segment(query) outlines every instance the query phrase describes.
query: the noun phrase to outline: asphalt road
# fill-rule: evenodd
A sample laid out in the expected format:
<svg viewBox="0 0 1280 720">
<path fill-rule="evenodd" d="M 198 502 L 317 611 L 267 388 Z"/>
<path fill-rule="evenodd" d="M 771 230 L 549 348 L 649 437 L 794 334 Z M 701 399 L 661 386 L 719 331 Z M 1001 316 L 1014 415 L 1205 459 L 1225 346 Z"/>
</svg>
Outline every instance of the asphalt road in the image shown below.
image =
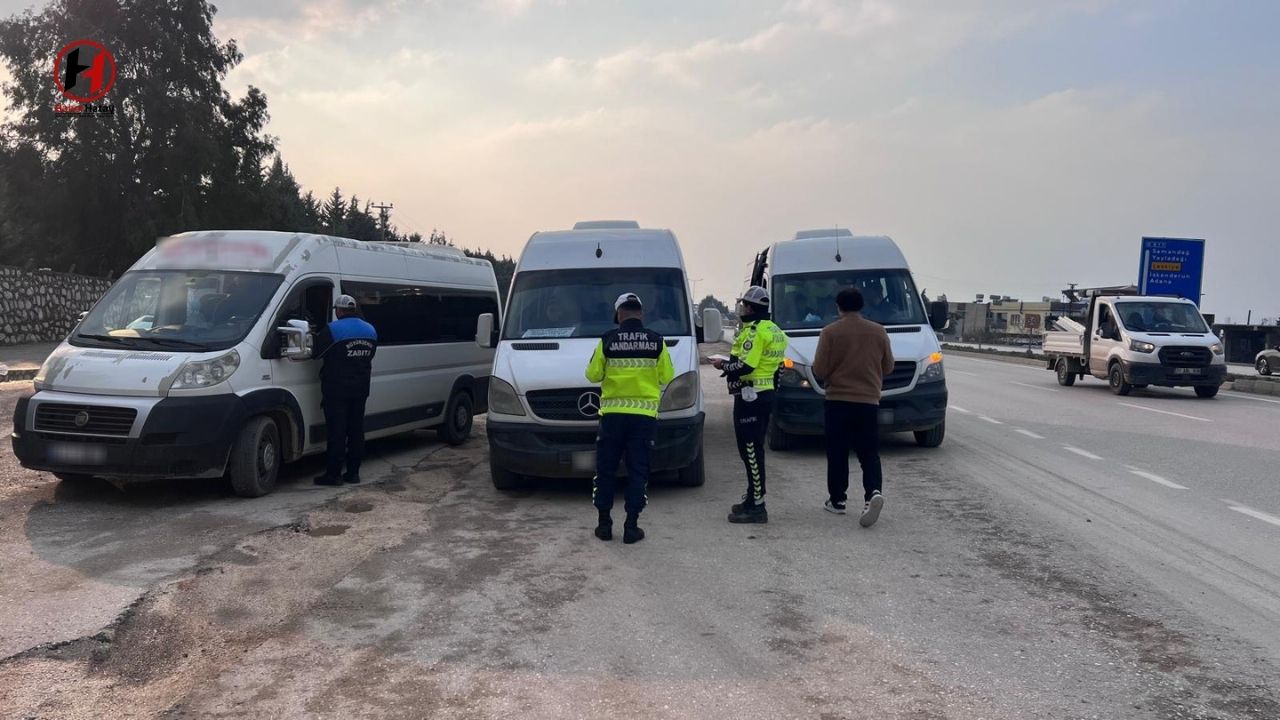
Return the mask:
<svg viewBox="0 0 1280 720">
<path fill-rule="evenodd" d="M 1181 392 L 1138 395 L 1120 402 L 1099 383 L 1058 390 L 1048 370 L 954 357 L 948 361 L 954 408 L 943 448 L 921 451 L 904 436 L 885 440 L 887 511 L 872 530 L 822 511 L 824 459 L 818 446 L 768 458 L 770 525 L 730 527 L 723 518 L 744 484 L 717 378 L 708 370 L 708 484 L 698 489 L 651 487 L 646 541 L 635 546 L 595 541 L 587 487 L 550 481 L 518 493 L 497 493 L 489 482 L 482 436 L 461 448 L 443 448 L 423 434 L 378 445 L 380 482 L 345 492 L 311 490 L 301 467 L 277 496 L 253 502 L 227 498 L 214 484 L 68 488 L 35 473 L 0 486 L 0 594 L 8 623 L 0 627 L 0 713 L 18 717 L 847 718 L 1279 718 L 1277 618 L 1280 494 L 1276 486 L 1278 405 L 1234 395 L 1204 402 Z"/>
</svg>

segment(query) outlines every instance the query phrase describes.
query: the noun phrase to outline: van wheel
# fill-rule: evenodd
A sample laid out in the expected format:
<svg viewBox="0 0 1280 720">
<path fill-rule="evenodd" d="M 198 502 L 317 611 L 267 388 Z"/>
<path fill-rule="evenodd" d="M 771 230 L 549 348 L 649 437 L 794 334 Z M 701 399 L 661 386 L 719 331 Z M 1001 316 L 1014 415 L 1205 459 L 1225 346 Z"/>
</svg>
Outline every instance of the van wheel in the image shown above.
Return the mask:
<svg viewBox="0 0 1280 720">
<path fill-rule="evenodd" d="M 499 490 L 506 491 L 522 489 L 525 485 L 525 481 L 523 477 L 515 473 L 490 463 L 491 477 L 494 487 Z"/>
<path fill-rule="evenodd" d="M 278 429 L 274 421 L 266 417 L 257 417 L 250 420 L 241 430 L 232 450 L 229 465 L 229 475 L 232 488 L 237 496 L 250 498 L 267 495 L 275 489 L 281 462 L 281 450 Z"/>
<path fill-rule="evenodd" d="M 1258 360 L 1256 368 L 1259 374 L 1265 376 L 1271 375 L 1272 369 L 1267 358 L 1265 357 Z"/>
<path fill-rule="evenodd" d="M 1121 396 L 1127 396 L 1132 392 L 1133 386 L 1126 382 L 1124 378 L 1123 369 L 1119 363 L 1113 363 L 1110 368 L 1108 375 L 1109 385 L 1114 394 Z"/>
<path fill-rule="evenodd" d="M 1219 392 L 1219 386 L 1196 386 L 1195 391 L 1198 397 L 1203 398 L 1214 398 Z"/>
<path fill-rule="evenodd" d="M 705 482 L 705 466 L 703 449 L 700 446 L 697 455 L 691 464 L 679 470 L 677 480 L 678 484 L 687 487 L 697 487 L 702 486 Z"/>
<path fill-rule="evenodd" d="M 920 447 L 931 448 L 936 448 L 941 445 L 945 437 L 945 421 L 933 428 L 923 431 L 916 431 L 913 433 L 916 441 Z"/>
<path fill-rule="evenodd" d="M 769 450 L 774 451 L 787 451 L 793 449 L 796 444 L 796 436 L 783 431 L 772 418 L 769 424 L 767 435 L 767 441 Z"/>
<path fill-rule="evenodd" d="M 1070 368 L 1070 364 L 1066 358 L 1059 358 L 1056 365 L 1056 370 L 1058 383 L 1062 386 L 1069 387 L 1074 385 L 1077 377 L 1076 373 L 1072 372 Z"/>
<path fill-rule="evenodd" d="M 454 446 L 463 444 L 470 436 L 472 430 L 474 417 L 474 406 L 470 393 L 463 391 L 458 391 L 451 398 L 446 407 L 444 421 L 437 432 L 440 439 L 447 444 Z"/>
</svg>

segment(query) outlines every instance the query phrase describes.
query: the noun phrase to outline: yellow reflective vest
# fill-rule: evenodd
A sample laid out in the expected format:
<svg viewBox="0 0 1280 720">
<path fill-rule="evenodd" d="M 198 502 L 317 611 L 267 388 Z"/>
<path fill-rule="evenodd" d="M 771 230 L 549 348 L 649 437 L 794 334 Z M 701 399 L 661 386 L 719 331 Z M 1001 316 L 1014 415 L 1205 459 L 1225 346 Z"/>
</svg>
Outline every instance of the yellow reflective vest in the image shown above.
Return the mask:
<svg viewBox="0 0 1280 720">
<path fill-rule="evenodd" d="M 734 342 L 730 360 L 722 368 L 728 380 L 731 394 L 738 394 L 742 387 L 749 386 L 759 391 L 773 390 L 775 386 L 775 376 L 779 366 L 783 363 L 788 342 L 785 333 L 771 320 L 764 319 L 744 323 Z"/>
<path fill-rule="evenodd" d="M 595 350 L 585 373 L 587 380 L 601 384 L 601 402 L 600 415 L 623 413 L 657 417 L 663 386 L 669 384 L 674 376 L 674 370 L 667 347 L 661 335 L 645 328 L 640 321 L 632 319 L 604 335 Z"/>
</svg>

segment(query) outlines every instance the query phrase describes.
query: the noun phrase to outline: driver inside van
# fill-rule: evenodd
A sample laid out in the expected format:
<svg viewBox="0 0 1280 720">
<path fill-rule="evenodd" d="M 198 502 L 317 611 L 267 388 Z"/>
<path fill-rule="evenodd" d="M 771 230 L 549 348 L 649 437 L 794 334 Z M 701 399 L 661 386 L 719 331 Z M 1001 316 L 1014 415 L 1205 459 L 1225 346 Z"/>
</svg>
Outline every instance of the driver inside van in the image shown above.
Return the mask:
<svg viewBox="0 0 1280 720">
<path fill-rule="evenodd" d="M 865 306 L 862 312 L 864 318 L 883 324 L 889 317 L 891 309 L 885 300 L 884 295 L 879 283 L 870 283 L 861 289 L 865 302 Z"/>
</svg>

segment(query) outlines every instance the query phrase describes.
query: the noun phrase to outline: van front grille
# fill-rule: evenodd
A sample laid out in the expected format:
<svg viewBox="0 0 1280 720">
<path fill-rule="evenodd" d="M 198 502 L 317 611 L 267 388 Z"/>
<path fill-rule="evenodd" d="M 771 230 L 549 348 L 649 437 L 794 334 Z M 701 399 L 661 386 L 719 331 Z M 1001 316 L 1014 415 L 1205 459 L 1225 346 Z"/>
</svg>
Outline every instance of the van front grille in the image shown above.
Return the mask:
<svg viewBox="0 0 1280 720">
<path fill-rule="evenodd" d="M 51 403 L 42 403 L 37 407 L 34 426 L 36 431 L 76 434 L 116 436 L 128 436 L 135 420 L 137 412 L 135 408 L 128 408 L 75 404 Z"/>
<path fill-rule="evenodd" d="M 883 379 L 882 390 L 891 390 L 904 388 L 910 385 L 914 379 L 917 367 L 917 363 L 913 362 L 896 362 L 893 371 Z"/>
<path fill-rule="evenodd" d="M 1162 364 L 1169 367 L 1186 367 L 1190 368 L 1205 367 L 1212 363 L 1212 351 L 1205 347 L 1185 347 L 1169 346 L 1161 349 L 1159 355 Z"/>
<path fill-rule="evenodd" d="M 600 388 L 587 387 L 583 388 L 529 391 L 526 398 L 533 413 L 541 419 L 557 421 L 594 421 L 598 419 L 598 413 L 585 414 L 579 407 L 598 410 Z M 584 399 L 584 395 L 592 396 Z"/>
</svg>

